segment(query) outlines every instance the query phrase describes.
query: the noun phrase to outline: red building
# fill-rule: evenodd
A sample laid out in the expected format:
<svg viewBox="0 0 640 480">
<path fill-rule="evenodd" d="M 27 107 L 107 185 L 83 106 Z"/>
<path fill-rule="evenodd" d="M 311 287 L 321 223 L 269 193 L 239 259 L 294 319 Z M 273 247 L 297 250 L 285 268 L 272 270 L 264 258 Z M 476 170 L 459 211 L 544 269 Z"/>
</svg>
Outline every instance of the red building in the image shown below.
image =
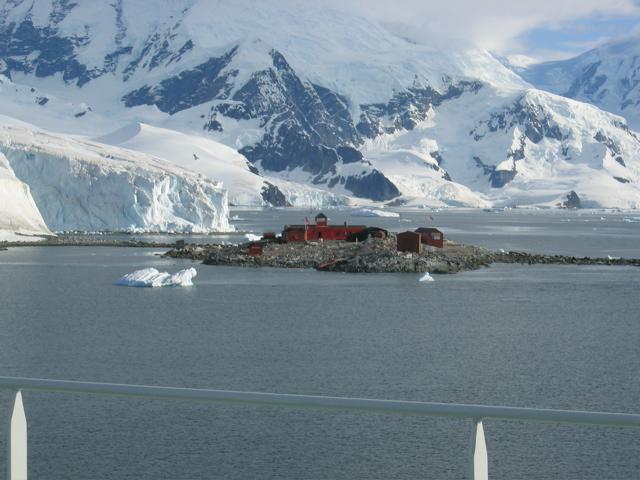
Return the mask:
<svg viewBox="0 0 640 480">
<path fill-rule="evenodd" d="M 315 217 L 316 224 L 300 225 L 286 225 L 282 233 L 282 237 L 285 242 L 323 241 L 345 241 L 350 235 L 358 233 L 365 229 L 367 226 L 357 225 L 349 226 L 345 223 L 341 226 L 329 226 L 327 217 L 321 213 Z"/>
<path fill-rule="evenodd" d="M 259 256 L 263 254 L 263 245 L 260 243 L 251 243 L 248 248 L 248 251 L 249 255 L 254 256 Z"/>
<path fill-rule="evenodd" d="M 422 243 L 434 247 L 443 248 L 444 240 L 444 234 L 439 229 L 430 227 L 422 227 L 415 230 L 415 232 L 420 234 Z"/>
<path fill-rule="evenodd" d="M 398 251 L 405 252 L 410 252 L 422 254 L 423 252 L 423 245 L 421 241 L 421 235 L 416 232 L 407 231 L 396 234 L 397 243 L 397 247 Z"/>
</svg>

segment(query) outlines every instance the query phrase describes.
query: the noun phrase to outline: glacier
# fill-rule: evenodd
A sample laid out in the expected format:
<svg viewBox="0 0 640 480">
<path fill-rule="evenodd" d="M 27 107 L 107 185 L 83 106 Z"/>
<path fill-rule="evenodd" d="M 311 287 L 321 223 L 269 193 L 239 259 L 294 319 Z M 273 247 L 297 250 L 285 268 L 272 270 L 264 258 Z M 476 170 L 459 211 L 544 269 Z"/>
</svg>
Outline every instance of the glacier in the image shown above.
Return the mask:
<svg viewBox="0 0 640 480">
<path fill-rule="evenodd" d="M 39 235 L 54 235 L 48 228 L 33 199 L 29 186 L 24 183 L 17 178 L 6 157 L 0 152 L 0 241 L 25 241 L 32 240 Z"/>
<path fill-rule="evenodd" d="M 76 231 L 185 232 L 202 233 L 233 230 L 228 221 L 229 209 L 226 191 L 218 183 L 152 156 L 49 132 L 0 116 L 0 150 L 18 179 L 28 185 L 36 205 L 48 228 L 55 231 Z"/>
</svg>

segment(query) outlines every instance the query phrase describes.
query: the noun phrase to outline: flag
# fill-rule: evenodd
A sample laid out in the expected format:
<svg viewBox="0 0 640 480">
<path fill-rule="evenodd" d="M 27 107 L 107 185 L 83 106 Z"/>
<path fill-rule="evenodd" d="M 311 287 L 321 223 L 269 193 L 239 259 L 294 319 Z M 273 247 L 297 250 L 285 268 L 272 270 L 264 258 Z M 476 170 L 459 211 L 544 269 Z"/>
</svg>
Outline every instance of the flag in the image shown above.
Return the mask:
<svg viewBox="0 0 640 480">
<path fill-rule="evenodd" d="M 428 217 L 430 220 L 431 221 L 432 221 L 433 223 L 434 219 L 430 214 Z"/>
<path fill-rule="evenodd" d="M 305 217 L 305 225 L 309 225 L 310 223 L 310 221 L 308 217 Z"/>
</svg>

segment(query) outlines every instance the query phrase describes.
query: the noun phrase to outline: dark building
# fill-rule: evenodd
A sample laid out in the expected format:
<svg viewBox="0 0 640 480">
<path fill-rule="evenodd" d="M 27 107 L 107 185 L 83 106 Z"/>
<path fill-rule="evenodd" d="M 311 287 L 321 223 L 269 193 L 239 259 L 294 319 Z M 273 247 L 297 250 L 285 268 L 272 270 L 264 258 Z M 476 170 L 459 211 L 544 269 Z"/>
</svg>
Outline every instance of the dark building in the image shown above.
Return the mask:
<svg viewBox="0 0 640 480">
<path fill-rule="evenodd" d="M 416 232 L 406 231 L 407 232 L 398 233 L 396 237 L 397 237 L 397 245 L 398 251 L 406 252 L 423 253 L 423 248 L 420 234 Z"/>
<path fill-rule="evenodd" d="M 282 233 L 282 237 L 285 242 L 324 241 L 344 241 L 351 235 L 363 231 L 366 227 L 361 225 L 349 226 L 346 224 L 339 226 L 329 226 L 327 217 L 321 213 L 315 217 L 316 223 L 305 225 L 286 225 Z"/>
<path fill-rule="evenodd" d="M 415 232 L 420 234 L 422 243 L 434 247 L 443 248 L 444 242 L 444 234 L 439 229 L 430 227 L 422 227 L 415 230 Z"/>
<path fill-rule="evenodd" d="M 378 227 L 368 227 L 358 232 L 351 234 L 347 238 L 347 242 L 361 242 L 366 240 L 371 237 L 374 238 L 381 238 L 383 239 L 388 237 L 388 231 Z"/>
</svg>

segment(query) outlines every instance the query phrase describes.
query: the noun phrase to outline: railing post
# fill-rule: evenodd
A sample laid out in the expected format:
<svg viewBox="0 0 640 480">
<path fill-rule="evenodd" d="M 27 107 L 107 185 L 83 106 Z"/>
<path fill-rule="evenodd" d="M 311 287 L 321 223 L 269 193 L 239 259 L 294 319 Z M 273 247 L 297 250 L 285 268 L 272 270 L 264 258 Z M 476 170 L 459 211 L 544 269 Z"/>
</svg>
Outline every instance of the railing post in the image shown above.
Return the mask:
<svg viewBox="0 0 640 480">
<path fill-rule="evenodd" d="M 474 424 L 471 436 L 470 461 L 470 480 L 488 480 L 488 459 L 482 419 L 474 419 Z"/>
<path fill-rule="evenodd" d="M 7 458 L 7 480 L 27 480 L 27 423 L 22 398 L 21 391 L 17 391 L 9 424 L 9 436 Z"/>
</svg>

